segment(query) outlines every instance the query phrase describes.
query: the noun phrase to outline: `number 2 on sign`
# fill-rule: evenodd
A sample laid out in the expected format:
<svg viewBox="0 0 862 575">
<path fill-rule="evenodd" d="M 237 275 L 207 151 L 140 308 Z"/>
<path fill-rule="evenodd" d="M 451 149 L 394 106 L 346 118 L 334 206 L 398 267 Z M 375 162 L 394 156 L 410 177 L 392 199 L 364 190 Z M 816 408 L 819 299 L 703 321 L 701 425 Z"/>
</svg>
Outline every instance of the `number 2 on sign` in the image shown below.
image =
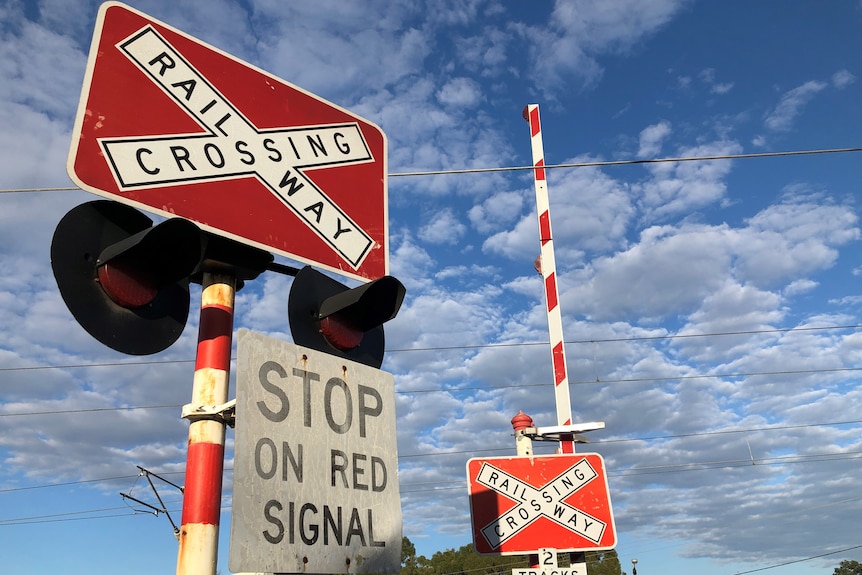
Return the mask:
<svg viewBox="0 0 862 575">
<path fill-rule="evenodd" d="M 543 548 L 544 549 L 539 549 L 540 565 L 545 566 L 556 568 L 557 566 L 557 555 L 555 549 Z"/>
</svg>

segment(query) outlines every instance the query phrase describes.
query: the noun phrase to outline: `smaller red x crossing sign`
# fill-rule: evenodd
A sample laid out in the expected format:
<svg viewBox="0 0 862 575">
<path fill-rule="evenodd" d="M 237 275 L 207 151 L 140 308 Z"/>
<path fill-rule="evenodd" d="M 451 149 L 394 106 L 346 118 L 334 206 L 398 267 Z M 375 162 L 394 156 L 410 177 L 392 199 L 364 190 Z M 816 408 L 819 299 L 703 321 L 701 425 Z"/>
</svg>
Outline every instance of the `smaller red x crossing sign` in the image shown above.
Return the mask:
<svg viewBox="0 0 862 575">
<path fill-rule="evenodd" d="M 385 134 L 372 123 L 123 4 L 106 1 L 98 15 L 68 163 L 68 173 L 80 187 L 97 194 L 168 217 L 184 217 L 211 231 L 358 279 L 374 279 L 388 273 L 387 164 Z"/>
<path fill-rule="evenodd" d="M 501 555 L 534 553 L 543 548 L 552 548 L 561 552 L 610 549 L 616 546 L 616 534 L 603 458 L 599 455 L 590 453 L 541 456 L 483 458 L 469 460 L 467 467 L 474 547 L 481 554 Z"/>
</svg>

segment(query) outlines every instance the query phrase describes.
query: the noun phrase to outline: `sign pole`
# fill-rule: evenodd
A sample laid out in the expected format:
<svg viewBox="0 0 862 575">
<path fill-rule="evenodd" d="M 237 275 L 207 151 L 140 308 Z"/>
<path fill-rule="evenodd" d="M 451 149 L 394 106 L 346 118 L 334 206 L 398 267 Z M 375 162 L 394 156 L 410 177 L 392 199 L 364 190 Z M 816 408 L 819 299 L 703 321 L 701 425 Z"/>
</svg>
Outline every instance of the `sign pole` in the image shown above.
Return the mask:
<svg viewBox="0 0 862 575">
<path fill-rule="evenodd" d="M 543 275 L 554 377 L 557 420 L 558 425 L 569 425 L 573 422 L 563 334 L 561 313 L 556 275 L 554 248 L 551 225 L 549 198 L 546 179 L 543 145 L 538 104 L 530 104 L 523 109 L 523 117 L 530 124 L 534 180 L 541 247 L 541 252 L 536 267 L 538 272 Z M 561 451 L 564 453 L 575 453 L 573 436 L 569 434 L 560 437 Z"/>
<path fill-rule="evenodd" d="M 223 416 L 216 411 L 227 402 L 229 380 L 236 278 L 232 275 L 205 272 L 203 276 L 200 318 L 197 353 L 191 404 L 184 409 L 184 417 L 190 419 L 185 485 L 176 575 L 215 575 L 216 569 L 224 460 L 225 422 Z"/>
<path fill-rule="evenodd" d="M 512 418 L 511 422 L 514 432 L 516 444 L 516 452 L 519 457 L 529 457 L 533 455 L 532 444 L 532 439 L 524 433 L 524 430 L 533 427 L 533 421 L 531 417 L 520 410 L 517 415 Z M 539 565 L 539 555 L 531 552 L 528 556 L 528 564 L 530 569 L 538 569 Z"/>
</svg>

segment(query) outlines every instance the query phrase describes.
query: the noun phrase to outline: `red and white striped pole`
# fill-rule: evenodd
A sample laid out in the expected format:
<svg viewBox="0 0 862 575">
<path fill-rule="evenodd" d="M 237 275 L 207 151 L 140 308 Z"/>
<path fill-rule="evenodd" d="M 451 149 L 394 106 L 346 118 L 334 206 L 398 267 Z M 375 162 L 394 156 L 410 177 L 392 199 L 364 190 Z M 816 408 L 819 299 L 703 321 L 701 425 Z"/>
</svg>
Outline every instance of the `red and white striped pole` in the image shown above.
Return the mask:
<svg viewBox="0 0 862 575">
<path fill-rule="evenodd" d="M 523 117 L 530 124 L 534 179 L 541 247 L 540 257 L 535 268 L 543 275 L 554 377 L 557 425 L 572 425 L 572 414 L 562 324 L 561 312 L 559 301 L 548 191 L 545 174 L 544 153 L 538 104 L 530 104 L 523 109 Z M 561 441 L 561 449 L 563 453 L 574 453 L 574 442 L 572 436 L 562 436 Z"/>
<path fill-rule="evenodd" d="M 191 418 L 189 434 L 183 506 L 176 575 L 215 575 L 216 571 L 224 460 L 225 423 L 219 416 Z M 227 403 L 230 367 L 236 279 L 231 275 L 203 273 L 199 334 L 191 406 L 216 408 Z"/>
</svg>

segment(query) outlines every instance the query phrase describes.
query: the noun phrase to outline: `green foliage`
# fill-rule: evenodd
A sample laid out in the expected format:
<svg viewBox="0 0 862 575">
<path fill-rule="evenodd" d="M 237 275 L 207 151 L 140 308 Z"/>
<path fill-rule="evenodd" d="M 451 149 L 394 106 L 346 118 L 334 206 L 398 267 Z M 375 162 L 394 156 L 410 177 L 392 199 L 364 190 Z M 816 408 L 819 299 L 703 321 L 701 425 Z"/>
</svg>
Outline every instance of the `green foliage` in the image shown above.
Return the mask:
<svg viewBox="0 0 862 575">
<path fill-rule="evenodd" d="M 430 559 L 423 556 L 416 556 L 415 546 L 405 536 L 402 541 L 402 567 L 400 575 L 511 575 L 511 569 L 528 567 L 528 556 L 486 556 L 475 553 L 472 543 L 455 550 L 451 549 L 434 553 Z M 588 552 L 586 556 L 588 575 L 622 575 L 620 563 L 615 550 L 596 552 Z M 569 566 L 568 554 L 559 554 L 558 559 L 559 566 Z"/>
<path fill-rule="evenodd" d="M 402 543 L 402 569 L 399 575 L 486 575 L 497 574 L 510 575 L 512 568 L 527 567 L 527 561 L 525 557 L 517 556 L 482 556 L 475 553 L 472 544 L 464 546 L 457 550 L 452 549 L 436 552 L 430 559 L 424 556 L 416 556 L 415 546 L 405 536 Z"/>
<path fill-rule="evenodd" d="M 842 560 L 837 568 L 835 568 L 833 575 L 862 575 L 862 563 L 854 560 Z"/>
<path fill-rule="evenodd" d="M 621 575 L 621 567 L 616 550 L 590 552 L 586 553 L 587 569 L 588 575 Z"/>
</svg>

